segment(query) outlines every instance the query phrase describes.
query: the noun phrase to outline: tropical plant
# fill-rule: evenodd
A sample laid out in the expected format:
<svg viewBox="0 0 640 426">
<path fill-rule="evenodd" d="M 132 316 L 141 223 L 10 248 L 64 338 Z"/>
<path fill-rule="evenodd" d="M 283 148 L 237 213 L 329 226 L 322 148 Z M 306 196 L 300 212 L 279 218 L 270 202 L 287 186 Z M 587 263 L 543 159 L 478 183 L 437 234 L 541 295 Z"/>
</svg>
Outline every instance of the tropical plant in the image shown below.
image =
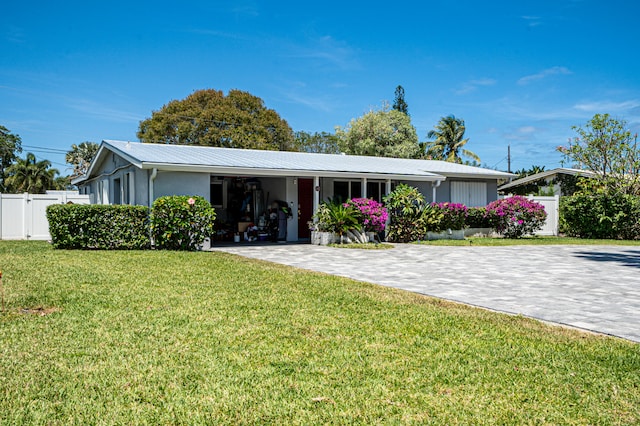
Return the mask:
<svg viewBox="0 0 640 426">
<path fill-rule="evenodd" d="M 408 242 L 422 240 L 429 229 L 436 229 L 443 216 L 440 211 L 427 204 L 424 197 L 417 188 L 404 184 L 399 184 L 394 190 L 383 199 L 389 212 L 390 220 L 387 236 L 388 240 L 394 242 Z"/>
<path fill-rule="evenodd" d="M 507 238 L 520 238 L 526 235 L 532 234 L 543 227 L 547 215 L 542 205 L 538 203 L 521 196 L 515 196 L 497 200 L 487 205 L 485 216 L 490 222 L 495 231 Z"/>
<path fill-rule="evenodd" d="M 7 168 L 6 173 L 5 185 L 8 192 L 19 193 L 25 192 L 32 193 L 44 193 L 46 190 L 55 188 L 56 175 L 59 174 L 58 170 L 51 167 L 51 162 L 47 160 L 38 161 L 33 153 L 28 153 L 24 159 L 19 159 L 13 164 Z"/>
<path fill-rule="evenodd" d="M 199 196 L 164 196 L 155 200 L 152 206 L 150 220 L 151 234 L 156 248 L 174 250 L 195 250 L 204 243 L 205 238 L 210 237 L 214 231 L 214 222 L 216 214 L 214 209 L 207 200 Z"/>
<path fill-rule="evenodd" d="M 469 140 L 464 138 L 466 128 L 463 120 L 451 115 L 446 117 L 442 117 L 434 129 L 428 132 L 427 137 L 435 140 L 426 142 L 423 145 L 426 157 L 431 159 L 463 164 L 462 156 L 466 156 L 479 164 L 480 158 L 474 153 L 464 148 Z"/>
<path fill-rule="evenodd" d="M 97 153 L 99 146 L 97 143 L 85 141 L 77 145 L 72 143 L 71 150 L 66 153 L 65 161 L 72 166 L 72 177 L 80 176 L 86 174 L 86 173 L 91 162 Z"/>
<path fill-rule="evenodd" d="M 6 170 L 17 158 L 17 154 L 22 153 L 21 140 L 20 135 L 13 134 L 5 127 L 0 125 L 0 192 L 6 192 L 5 184 Z"/>
<path fill-rule="evenodd" d="M 547 185 L 546 179 L 542 178 L 542 179 L 524 184 L 509 189 L 508 192 L 514 195 L 522 195 L 524 196 L 532 194 L 539 194 L 540 188 Z M 514 172 L 517 176 L 516 179 L 524 178 L 538 173 L 544 172 L 545 168 L 544 166 L 538 166 L 534 165 L 528 169 L 523 168 Z"/>
</svg>

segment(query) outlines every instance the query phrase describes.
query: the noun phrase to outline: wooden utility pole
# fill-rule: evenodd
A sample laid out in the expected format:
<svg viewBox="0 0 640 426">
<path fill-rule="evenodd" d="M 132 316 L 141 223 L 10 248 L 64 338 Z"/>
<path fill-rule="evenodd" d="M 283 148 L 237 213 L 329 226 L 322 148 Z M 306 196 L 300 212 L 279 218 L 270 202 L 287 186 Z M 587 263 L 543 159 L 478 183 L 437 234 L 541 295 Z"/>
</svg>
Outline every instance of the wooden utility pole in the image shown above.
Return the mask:
<svg viewBox="0 0 640 426">
<path fill-rule="evenodd" d="M 508 153 L 507 157 L 508 165 L 508 173 L 511 173 L 511 160 L 510 145 L 508 145 Z"/>
</svg>

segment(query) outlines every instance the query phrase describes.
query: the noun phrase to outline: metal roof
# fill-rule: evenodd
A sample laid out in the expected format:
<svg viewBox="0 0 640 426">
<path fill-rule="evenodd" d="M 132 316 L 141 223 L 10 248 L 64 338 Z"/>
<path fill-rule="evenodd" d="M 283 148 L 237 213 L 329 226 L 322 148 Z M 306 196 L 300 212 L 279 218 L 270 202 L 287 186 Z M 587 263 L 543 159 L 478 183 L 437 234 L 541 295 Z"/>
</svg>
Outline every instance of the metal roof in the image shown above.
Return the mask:
<svg viewBox="0 0 640 426">
<path fill-rule="evenodd" d="M 187 145 L 153 144 L 108 140 L 104 140 L 85 178 L 78 181 L 91 177 L 93 167 L 105 150 L 113 151 L 142 169 L 157 168 L 161 170 L 202 171 L 227 174 L 286 175 L 337 177 L 360 177 L 416 180 L 421 181 L 430 181 L 443 180 L 448 176 L 499 179 L 511 178 L 513 175 L 488 169 L 438 161 L 330 154 L 238 149 Z"/>
<path fill-rule="evenodd" d="M 593 177 L 597 174 L 588 170 L 575 169 L 569 168 L 557 168 L 550 170 L 541 172 L 518 179 L 506 184 L 499 187 L 498 190 L 503 190 L 508 189 L 550 177 L 559 174 L 563 174 L 576 176 L 589 177 Z"/>
</svg>

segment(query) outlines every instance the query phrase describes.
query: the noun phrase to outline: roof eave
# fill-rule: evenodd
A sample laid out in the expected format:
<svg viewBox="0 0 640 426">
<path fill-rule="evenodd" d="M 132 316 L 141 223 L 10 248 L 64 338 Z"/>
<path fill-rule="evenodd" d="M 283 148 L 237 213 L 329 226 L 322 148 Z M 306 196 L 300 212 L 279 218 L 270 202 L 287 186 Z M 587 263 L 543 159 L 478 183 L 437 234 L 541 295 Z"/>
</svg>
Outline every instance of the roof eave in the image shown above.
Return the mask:
<svg viewBox="0 0 640 426">
<path fill-rule="evenodd" d="M 517 175 L 509 174 L 505 173 L 504 175 L 486 174 L 459 173 L 453 173 L 439 172 L 444 176 L 451 178 L 472 178 L 477 179 L 498 180 L 509 179 Z"/>
<path fill-rule="evenodd" d="M 434 181 L 443 181 L 447 177 L 437 174 L 422 175 L 402 174 L 394 174 L 358 172 L 336 171 L 303 170 L 293 169 L 253 168 L 243 168 L 227 166 L 203 165 L 190 165 L 144 162 L 140 165 L 142 169 L 157 169 L 161 171 L 207 173 L 237 176 L 272 176 L 285 177 L 289 176 L 306 177 L 317 177 L 352 178 L 363 178 L 381 180 L 407 180 L 433 182 Z"/>
</svg>

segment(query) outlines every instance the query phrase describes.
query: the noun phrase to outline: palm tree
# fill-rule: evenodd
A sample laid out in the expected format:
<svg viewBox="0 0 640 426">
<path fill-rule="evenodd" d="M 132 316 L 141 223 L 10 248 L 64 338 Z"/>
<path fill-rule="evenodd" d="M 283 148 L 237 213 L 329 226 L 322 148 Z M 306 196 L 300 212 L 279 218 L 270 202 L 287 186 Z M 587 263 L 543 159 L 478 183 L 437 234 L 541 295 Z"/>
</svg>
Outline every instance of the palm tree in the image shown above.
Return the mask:
<svg viewBox="0 0 640 426">
<path fill-rule="evenodd" d="M 87 170 L 99 147 L 97 143 L 85 141 L 78 145 L 72 144 L 70 152 L 69 150 L 65 157 L 65 161 L 73 166 L 72 177 L 80 176 L 86 174 Z"/>
<path fill-rule="evenodd" d="M 463 148 L 469 139 L 464 139 L 465 127 L 464 120 L 455 117 L 452 115 L 446 117 L 442 117 L 434 129 L 428 132 L 427 137 L 435 140 L 424 143 L 426 150 L 426 156 L 432 159 L 462 164 L 463 163 L 461 155 L 468 157 L 479 163 L 480 159 L 476 154 Z"/>
<path fill-rule="evenodd" d="M 57 169 L 51 168 L 51 162 L 47 160 L 37 161 L 35 155 L 28 152 L 25 159 L 19 159 L 7 169 L 6 185 L 10 192 L 19 193 L 23 192 L 34 193 L 43 193 L 48 189 L 53 189 L 55 186 L 55 176 L 59 173 Z"/>
</svg>

